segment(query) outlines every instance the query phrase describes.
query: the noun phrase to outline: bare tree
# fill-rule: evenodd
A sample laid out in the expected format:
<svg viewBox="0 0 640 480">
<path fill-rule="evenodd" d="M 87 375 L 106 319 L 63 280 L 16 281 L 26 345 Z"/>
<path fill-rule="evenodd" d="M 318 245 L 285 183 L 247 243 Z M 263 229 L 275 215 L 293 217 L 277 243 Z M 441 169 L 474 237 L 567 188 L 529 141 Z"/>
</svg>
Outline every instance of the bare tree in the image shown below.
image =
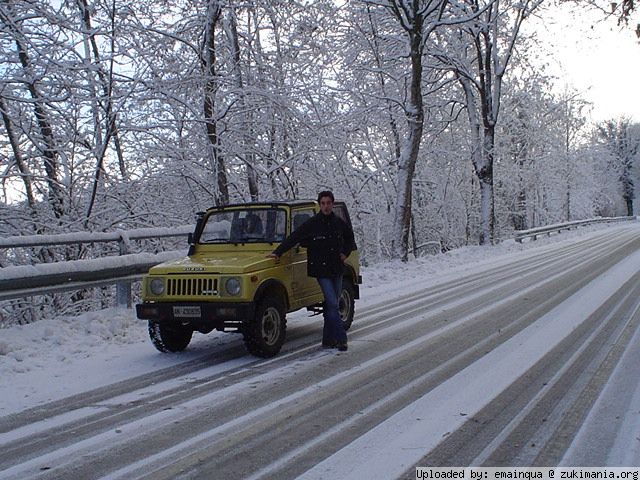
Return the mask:
<svg viewBox="0 0 640 480">
<path fill-rule="evenodd" d="M 36 206 L 36 200 L 32 183 L 32 174 L 29 169 L 27 164 L 24 159 L 22 150 L 20 146 L 19 138 L 1 92 L 0 95 L 0 112 L 2 115 L 3 123 L 8 136 L 15 164 L 19 172 L 20 177 L 24 185 L 28 205 L 33 212 Z"/>
<path fill-rule="evenodd" d="M 218 121 L 216 107 L 216 97 L 218 90 L 218 75 L 216 67 L 216 28 L 222 16 L 222 5 L 219 0 L 209 0 L 205 17 L 205 26 L 201 54 L 201 60 L 204 76 L 204 90 L 203 109 L 209 147 L 212 164 L 216 173 L 218 194 L 215 202 L 220 205 L 229 204 L 229 189 L 226 168 L 226 163 L 220 145 L 218 130 Z"/>
<path fill-rule="evenodd" d="M 46 99 L 41 90 L 38 79 L 39 77 L 31 60 L 28 48 L 28 40 L 22 30 L 20 17 L 15 13 L 9 0 L 1 0 L 0 5 L 0 21 L 14 42 L 20 64 L 22 68 L 22 80 L 31 98 L 39 135 L 38 146 L 42 156 L 48 188 L 48 199 L 55 217 L 59 219 L 65 214 L 65 192 L 60 180 L 59 159 L 61 152 L 56 141 L 51 119 L 47 110 Z"/>
<path fill-rule="evenodd" d="M 437 58 L 454 71 L 462 88 L 466 101 L 473 145 L 472 163 L 480 184 L 481 198 L 481 217 L 480 244 L 491 244 L 494 238 L 494 152 L 496 141 L 496 128 L 499 119 L 501 100 L 504 78 L 513 55 L 523 22 L 542 2 L 542 0 L 532 0 L 499 2 L 492 0 L 481 4 L 479 0 L 464 0 L 460 6 L 470 15 L 476 15 L 475 19 L 460 26 L 456 33 L 446 45 L 448 50 L 437 53 Z"/>
<path fill-rule="evenodd" d="M 247 104 L 246 97 L 245 85 L 242 68 L 243 64 L 238 33 L 238 24 L 236 16 L 236 10 L 233 8 L 229 8 L 224 20 L 227 35 L 232 54 L 232 68 L 233 76 L 237 92 L 239 108 L 242 113 L 242 162 L 244 163 L 247 173 L 247 180 L 250 196 L 252 200 L 257 201 L 259 197 L 259 188 L 256 169 L 255 168 L 255 143 L 253 139 L 255 135 L 252 119 L 252 113 Z M 247 60 L 247 77 L 251 78 L 251 72 L 249 63 Z M 249 13 L 248 19 L 252 18 Z"/>
<path fill-rule="evenodd" d="M 615 158 L 618 163 L 619 178 L 622 188 L 623 199 L 626 207 L 626 214 L 631 217 L 634 213 L 633 204 L 635 197 L 635 188 L 632 170 L 640 150 L 640 125 L 632 124 L 630 120 L 625 118 L 607 121 L 598 127 L 598 133 L 605 146 Z"/>
<path fill-rule="evenodd" d="M 388 0 L 376 4 L 382 6 L 391 13 L 404 33 L 406 39 L 410 66 L 408 88 L 408 98 L 403 108 L 407 124 L 407 137 L 403 140 L 398 160 L 396 205 L 392 241 L 392 256 L 404 261 L 408 260 L 408 246 L 411 227 L 413 180 L 424 127 L 423 83 L 424 57 L 425 46 L 429 37 L 442 22 L 443 15 L 449 0 Z"/>
<path fill-rule="evenodd" d="M 85 54 L 88 65 L 93 65 L 94 69 L 89 70 L 89 87 L 92 98 L 92 107 L 94 122 L 95 144 L 93 148 L 96 164 L 92 189 L 86 215 L 86 223 L 90 218 L 95 204 L 97 192 L 101 181 L 101 177 L 105 175 L 104 163 L 109 143 L 113 140 L 121 177 L 126 180 L 128 176 L 125 164 L 124 156 L 113 105 L 115 46 L 115 31 L 116 9 L 115 0 L 110 4 L 109 21 L 110 19 L 108 71 L 104 69 L 98 44 L 96 30 L 93 26 L 91 12 L 86 0 L 76 0 L 80 15 Z M 103 122 L 99 119 L 103 116 Z"/>
</svg>

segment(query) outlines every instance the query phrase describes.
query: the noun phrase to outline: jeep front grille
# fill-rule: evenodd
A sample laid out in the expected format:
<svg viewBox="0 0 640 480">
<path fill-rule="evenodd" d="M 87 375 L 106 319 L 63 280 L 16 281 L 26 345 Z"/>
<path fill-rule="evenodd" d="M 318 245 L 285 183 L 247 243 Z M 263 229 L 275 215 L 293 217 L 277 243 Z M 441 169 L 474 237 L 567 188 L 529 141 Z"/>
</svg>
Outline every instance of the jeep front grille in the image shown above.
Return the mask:
<svg viewBox="0 0 640 480">
<path fill-rule="evenodd" d="M 168 278 L 167 293 L 170 296 L 218 296 L 218 283 L 216 278 L 198 277 L 196 278 Z"/>
</svg>

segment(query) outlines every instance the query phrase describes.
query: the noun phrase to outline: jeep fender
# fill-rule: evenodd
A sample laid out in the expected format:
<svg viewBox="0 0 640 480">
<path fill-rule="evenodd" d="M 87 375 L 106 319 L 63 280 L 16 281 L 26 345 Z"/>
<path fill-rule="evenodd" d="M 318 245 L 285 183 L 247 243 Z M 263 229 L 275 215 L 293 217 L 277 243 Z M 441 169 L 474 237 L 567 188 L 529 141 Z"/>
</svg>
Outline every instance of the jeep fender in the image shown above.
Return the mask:
<svg viewBox="0 0 640 480">
<path fill-rule="evenodd" d="M 260 298 L 266 294 L 275 294 L 280 296 L 284 300 L 285 306 L 288 311 L 290 304 L 288 294 L 285 286 L 280 282 L 276 280 L 270 279 L 261 284 L 256 291 L 253 301 L 257 302 Z"/>
</svg>

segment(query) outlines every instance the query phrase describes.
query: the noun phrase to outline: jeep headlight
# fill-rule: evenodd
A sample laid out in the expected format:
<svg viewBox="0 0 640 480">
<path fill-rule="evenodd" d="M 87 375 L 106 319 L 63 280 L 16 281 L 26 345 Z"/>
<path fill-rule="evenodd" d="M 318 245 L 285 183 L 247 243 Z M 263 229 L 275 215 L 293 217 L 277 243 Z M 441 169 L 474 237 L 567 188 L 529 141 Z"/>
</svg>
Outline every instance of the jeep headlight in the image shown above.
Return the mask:
<svg viewBox="0 0 640 480">
<path fill-rule="evenodd" d="M 239 295 L 241 290 L 241 285 L 240 281 L 236 278 L 228 278 L 225 282 L 225 288 L 226 292 L 230 295 L 235 296 Z"/>
<path fill-rule="evenodd" d="M 155 278 L 150 280 L 149 285 L 149 289 L 152 294 L 158 296 L 163 294 L 165 289 L 164 279 Z"/>
</svg>

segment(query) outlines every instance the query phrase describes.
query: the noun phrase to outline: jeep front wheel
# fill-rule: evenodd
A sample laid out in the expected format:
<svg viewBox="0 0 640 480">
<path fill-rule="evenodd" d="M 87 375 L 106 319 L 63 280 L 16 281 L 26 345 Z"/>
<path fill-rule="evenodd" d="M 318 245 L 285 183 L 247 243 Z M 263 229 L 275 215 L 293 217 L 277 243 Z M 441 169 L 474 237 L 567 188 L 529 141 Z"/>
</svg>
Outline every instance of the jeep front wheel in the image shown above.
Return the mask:
<svg viewBox="0 0 640 480">
<path fill-rule="evenodd" d="M 354 319 L 355 301 L 355 291 L 352 281 L 345 278 L 343 281 L 342 290 L 339 299 L 339 311 L 341 320 L 345 331 L 349 330 Z"/>
<path fill-rule="evenodd" d="M 285 307 L 279 299 L 271 297 L 265 297 L 258 302 L 253 319 L 244 323 L 243 328 L 243 335 L 246 348 L 253 355 L 265 358 L 275 356 L 280 350 L 285 339 L 286 333 Z"/>
<path fill-rule="evenodd" d="M 180 325 L 170 325 L 162 324 L 153 321 L 149 321 L 148 329 L 150 338 L 154 346 L 161 352 L 177 352 L 182 351 L 189 345 L 193 332 L 191 328 Z"/>
</svg>

